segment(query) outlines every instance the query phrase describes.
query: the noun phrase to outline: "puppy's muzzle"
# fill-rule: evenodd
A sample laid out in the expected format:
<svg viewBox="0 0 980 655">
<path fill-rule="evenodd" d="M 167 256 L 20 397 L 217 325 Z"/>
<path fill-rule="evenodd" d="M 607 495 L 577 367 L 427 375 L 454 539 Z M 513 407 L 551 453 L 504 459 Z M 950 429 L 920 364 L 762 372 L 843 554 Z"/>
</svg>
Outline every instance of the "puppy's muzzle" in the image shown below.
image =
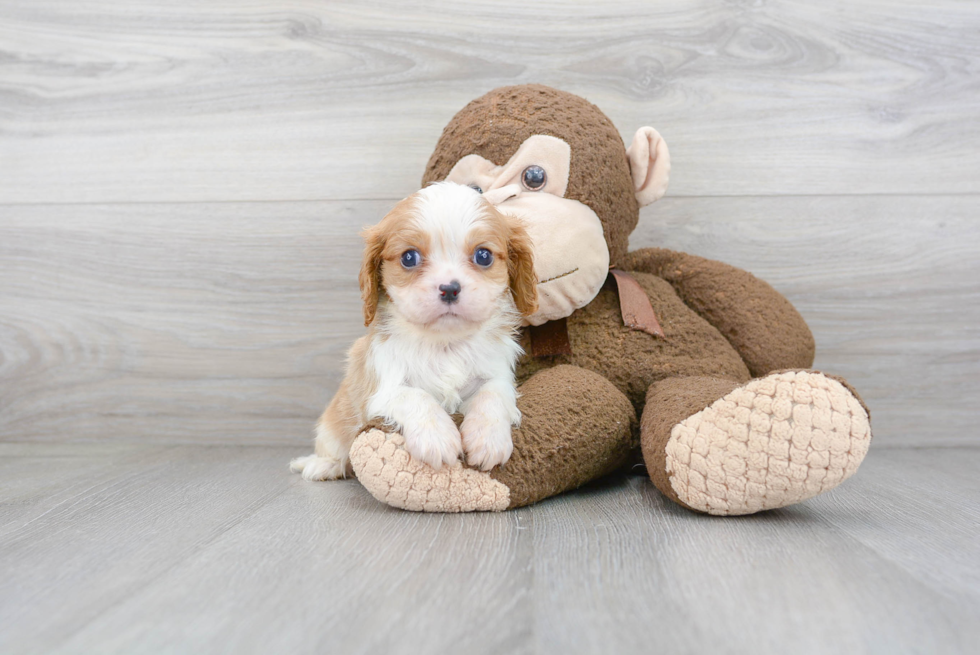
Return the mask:
<svg viewBox="0 0 980 655">
<path fill-rule="evenodd" d="M 458 298 L 461 290 L 461 286 L 458 280 L 453 280 L 448 284 L 439 285 L 440 296 L 440 300 L 448 304 L 452 304 L 458 301 Z"/>
</svg>

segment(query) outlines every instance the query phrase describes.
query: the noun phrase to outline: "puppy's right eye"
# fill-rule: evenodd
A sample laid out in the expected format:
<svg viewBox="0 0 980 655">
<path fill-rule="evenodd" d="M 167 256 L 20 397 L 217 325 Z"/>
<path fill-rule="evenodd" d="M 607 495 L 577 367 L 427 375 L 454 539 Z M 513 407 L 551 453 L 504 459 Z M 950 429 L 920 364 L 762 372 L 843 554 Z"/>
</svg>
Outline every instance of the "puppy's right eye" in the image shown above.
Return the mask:
<svg viewBox="0 0 980 655">
<path fill-rule="evenodd" d="M 421 263 L 421 256 L 419 252 L 415 250 L 408 250 L 401 255 L 401 263 L 404 268 L 413 268 L 417 266 Z"/>
</svg>

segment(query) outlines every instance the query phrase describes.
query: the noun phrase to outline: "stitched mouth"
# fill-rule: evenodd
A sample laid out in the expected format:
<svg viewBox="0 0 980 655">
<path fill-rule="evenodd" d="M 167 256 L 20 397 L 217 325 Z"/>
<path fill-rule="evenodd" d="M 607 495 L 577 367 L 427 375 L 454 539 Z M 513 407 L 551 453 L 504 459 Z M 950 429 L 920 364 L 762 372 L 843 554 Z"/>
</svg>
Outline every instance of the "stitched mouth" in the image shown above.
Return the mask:
<svg viewBox="0 0 980 655">
<path fill-rule="evenodd" d="M 572 274 L 578 271 L 579 269 L 577 266 L 576 268 L 558 275 L 539 282 L 538 284 L 544 284 L 549 282 L 554 281 Z"/>
</svg>

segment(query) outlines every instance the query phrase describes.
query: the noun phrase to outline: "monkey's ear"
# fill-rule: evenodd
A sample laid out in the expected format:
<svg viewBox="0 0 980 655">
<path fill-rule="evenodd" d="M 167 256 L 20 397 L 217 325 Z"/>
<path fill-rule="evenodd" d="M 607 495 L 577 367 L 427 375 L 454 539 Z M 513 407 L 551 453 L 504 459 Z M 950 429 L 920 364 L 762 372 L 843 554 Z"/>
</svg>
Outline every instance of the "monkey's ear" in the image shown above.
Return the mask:
<svg viewBox="0 0 980 655">
<path fill-rule="evenodd" d="M 383 261 L 382 256 L 384 245 L 383 231 L 376 226 L 364 230 L 361 234 L 365 240 L 365 249 L 359 276 L 359 282 L 363 303 L 365 326 L 370 325 L 376 314 L 380 289 L 381 266 Z"/>
<path fill-rule="evenodd" d="M 641 207 L 660 199 L 667 190 L 670 168 L 670 158 L 666 143 L 656 130 L 651 127 L 641 127 L 636 133 L 631 144 L 627 150 L 627 154 L 636 197 Z"/>
<path fill-rule="evenodd" d="M 538 310 L 537 279 L 534 271 L 533 256 L 533 244 L 523 224 L 511 218 L 511 228 L 508 246 L 508 267 L 509 283 L 516 307 L 524 317 L 534 314 Z"/>
</svg>

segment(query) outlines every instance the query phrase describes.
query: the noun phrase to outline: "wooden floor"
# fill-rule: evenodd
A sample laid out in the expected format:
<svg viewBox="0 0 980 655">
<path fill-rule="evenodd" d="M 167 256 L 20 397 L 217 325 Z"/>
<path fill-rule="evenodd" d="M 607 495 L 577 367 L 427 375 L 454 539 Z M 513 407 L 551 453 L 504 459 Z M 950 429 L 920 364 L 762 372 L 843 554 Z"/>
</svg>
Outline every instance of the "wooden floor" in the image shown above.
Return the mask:
<svg viewBox="0 0 980 655">
<path fill-rule="evenodd" d="M 500 514 L 418 515 L 381 506 L 355 481 L 309 483 L 286 471 L 293 450 L 281 447 L 0 444 L 0 652 L 241 653 L 912 653 L 975 653 L 980 635 L 980 451 L 974 449 L 874 449 L 859 475 L 832 493 L 794 507 L 745 518 L 713 518 L 692 514 L 664 500 L 644 476 L 619 476 L 529 508 Z"/>
<path fill-rule="evenodd" d="M 980 120 L 980 5 L 959 0 L 692 0 L 547 3 L 372 0 L 0 0 L 0 653 L 752 653 L 980 653 Z M 630 247 L 663 246 L 729 262 L 765 278 L 797 306 L 817 337 L 817 367 L 847 377 L 870 405 L 876 441 L 860 473 L 837 491 L 795 507 L 737 520 L 696 516 L 664 501 L 642 476 L 618 476 L 534 507 L 498 515 L 418 516 L 381 507 L 354 481 L 312 485 L 286 473 L 288 458 L 309 452 L 311 425 L 340 381 L 344 351 L 363 330 L 356 276 L 362 246 L 356 233 L 414 190 L 442 127 L 463 104 L 497 86 L 533 82 L 556 86 L 596 102 L 628 140 L 642 124 L 657 127 L 669 145 L 673 164 L 667 197 L 643 210 Z"/>
</svg>

